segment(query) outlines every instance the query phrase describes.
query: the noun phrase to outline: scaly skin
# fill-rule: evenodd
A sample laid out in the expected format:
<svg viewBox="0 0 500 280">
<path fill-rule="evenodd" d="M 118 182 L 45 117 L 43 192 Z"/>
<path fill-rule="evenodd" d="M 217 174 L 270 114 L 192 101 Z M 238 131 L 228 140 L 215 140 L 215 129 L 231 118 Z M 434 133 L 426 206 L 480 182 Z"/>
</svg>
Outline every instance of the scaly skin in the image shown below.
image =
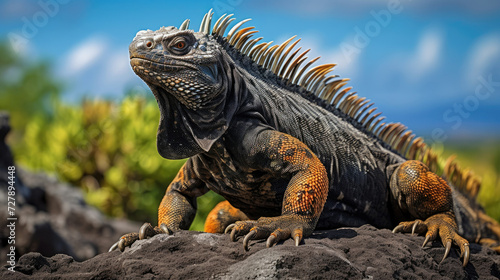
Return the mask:
<svg viewBox="0 0 500 280">
<path fill-rule="evenodd" d="M 446 248 L 445 258 L 453 242 L 459 246 L 466 266 L 470 254 L 466 238 L 471 241 L 487 238 L 499 240 L 500 225 L 485 218 L 477 219 L 475 213 L 482 213 L 466 198 L 458 194 L 450 184 L 432 172 L 422 163 L 411 159 L 434 156 L 422 149 L 421 140 L 403 132 L 407 129 L 399 124 L 383 125 L 364 100 L 342 89 L 345 80 L 332 80 L 325 76 L 333 66 L 321 65 L 306 73 L 298 68 L 304 53 L 294 60 L 285 58 L 290 52 L 285 50 L 288 43 L 272 48 L 277 52 L 265 51 L 268 44 L 246 49 L 246 33 L 230 31 L 232 38 L 222 37 L 229 18 L 219 20 L 212 34 L 208 34 L 208 14 L 200 32 L 169 27 L 139 32 L 129 47 L 132 68 L 150 87 L 157 100 L 161 115 L 157 138 L 158 153 L 167 159 L 190 158 L 167 189 L 159 208 L 159 227 L 144 224 L 138 233 L 127 234 L 111 248 L 122 250 L 136 240 L 162 233 L 170 233 L 188 228 L 196 211 L 196 198 L 210 189 L 228 199 L 210 214 L 206 228 L 209 232 L 222 232 L 225 226 L 233 241 L 242 235 L 244 248 L 254 239 L 266 239 L 269 248 L 282 240 L 293 238 L 297 245 L 316 228 L 327 229 L 343 226 L 359 226 L 368 223 L 381 228 L 396 227 L 393 231 L 426 233 L 426 243 L 439 237 Z M 476 227 L 482 221 L 488 221 L 486 227 Z"/>
<path fill-rule="evenodd" d="M 457 234 L 458 228 L 453 210 L 452 190 L 445 181 L 434 173 L 430 172 L 429 168 L 421 162 L 415 161 L 407 161 L 399 166 L 393 175 L 390 187 L 394 196 L 397 200 L 401 210 L 408 213 L 413 217 L 418 219 L 411 221 L 405 221 L 400 223 L 392 232 L 407 232 L 425 234 L 426 238 L 423 244 L 424 247 L 428 242 L 436 239 L 438 235 L 446 249 L 443 259 L 444 260 L 449 253 L 452 242 L 459 246 L 461 254 L 464 258 L 464 267 L 467 263 L 470 255 L 468 241 Z"/>
<path fill-rule="evenodd" d="M 204 232 L 213 233 L 223 233 L 228 226 L 238 221 L 249 220 L 249 219 L 243 212 L 238 209 L 234 207 L 227 201 L 223 201 L 219 203 L 211 210 L 206 219 L 204 227 Z"/>
</svg>

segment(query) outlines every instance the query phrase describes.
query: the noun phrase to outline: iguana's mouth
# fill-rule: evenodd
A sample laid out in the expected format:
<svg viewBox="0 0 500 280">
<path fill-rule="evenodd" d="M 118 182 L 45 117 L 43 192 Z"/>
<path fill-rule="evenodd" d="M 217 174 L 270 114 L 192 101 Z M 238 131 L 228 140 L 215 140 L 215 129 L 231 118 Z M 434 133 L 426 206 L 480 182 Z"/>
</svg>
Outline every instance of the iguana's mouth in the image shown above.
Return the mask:
<svg viewBox="0 0 500 280">
<path fill-rule="evenodd" d="M 139 57 L 135 56 L 130 58 L 130 63 L 133 69 L 137 74 L 141 74 L 145 76 L 151 76 L 154 78 L 153 72 L 154 73 L 162 74 L 158 72 L 160 71 L 166 74 L 170 74 L 168 73 L 190 70 L 197 72 L 201 72 L 205 77 L 213 83 L 217 83 L 218 73 L 217 64 L 197 65 L 191 65 L 183 61 L 181 62 L 174 62 L 178 64 L 176 65 L 173 63 L 163 63 L 156 61 L 151 60 L 143 57 Z M 174 60 L 168 61 L 173 62 Z"/>
<path fill-rule="evenodd" d="M 131 57 L 130 59 L 130 63 L 135 72 L 135 67 L 142 68 L 149 71 L 149 70 L 145 68 L 155 68 L 159 70 L 161 69 L 162 71 L 166 72 L 170 72 L 188 69 L 197 70 L 198 70 L 198 67 L 189 65 L 190 64 L 184 63 L 180 65 L 176 65 L 167 63 L 163 63 L 156 61 L 151 60 L 141 57 Z M 147 67 L 143 66 L 147 65 Z"/>
</svg>

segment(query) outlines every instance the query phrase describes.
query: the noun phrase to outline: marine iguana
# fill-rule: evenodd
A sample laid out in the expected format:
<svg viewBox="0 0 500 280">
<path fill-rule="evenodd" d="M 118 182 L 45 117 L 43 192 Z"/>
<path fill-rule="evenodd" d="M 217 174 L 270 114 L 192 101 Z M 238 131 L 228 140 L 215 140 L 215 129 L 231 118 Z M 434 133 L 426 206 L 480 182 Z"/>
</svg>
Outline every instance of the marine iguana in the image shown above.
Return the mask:
<svg viewBox="0 0 500 280">
<path fill-rule="evenodd" d="M 446 162 L 442 176 L 438 176 L 438 156 L 406 127 L 398 123 L 386 123 L 370 102 L 347 87 L 347 80 L 329 74 L 336 64 L 312 65 L 318 58 L 307 61 L 308 50 L 302 52 L 296 46 L 300 39 L 291 38 L 280 44 L 271 46 L 272 42 L 258 44 L 262 37 L 252 38 L 257 32 L 253 27 L 241 28 L 249 19 L 238 22 L 225 36 L 225 31 L 234 19 L 232 15 L 222 15 L 211 28 L 213 14 L 210 10 L 204 17 L 198 33 L 188 29 L 189 19 L 179 27 L 163 27 L 156 31 L 147 30 L 138 32 L 129 48 L 131 65 L 134 71 L 151 89 L 157 101 L 161 114 L 157 136 L 157 148 L 160 155 L 169 159 L 189 158 L 168 188 L 159 207 L 157 228 L 145 223 L 138 232 L 124 235 L 110 250 L 125 248 L 137 240 L 160 234 L 188 229 L 196 212 L 196 198 L 211 189 L 225 198 L 209 215 L 205 228 L 208 232 L 229 232 L 232 241 L 244 235 L 243 244 L 246 250 L 251 239 L 266 239 L 268 248 L 287 238 L 294 238 L 296 246 L 316 229 L 330 229 L 343 226 L 356 227 L 368 223 L 381 228 L 394 228 L 394 232 L 426 234 L 424 245 L 439 237 L 446 248 L 443 260 L 448 256 L 453 242 L 458 246 L 465 267 L 470 257 L 469 241 L 493 244 L 500 239 L 500 225 L 484 213 L 474 200 L 480 185 L 480 180 L 469 171 L 463 171 L 451 158 Z"/>
</svg>

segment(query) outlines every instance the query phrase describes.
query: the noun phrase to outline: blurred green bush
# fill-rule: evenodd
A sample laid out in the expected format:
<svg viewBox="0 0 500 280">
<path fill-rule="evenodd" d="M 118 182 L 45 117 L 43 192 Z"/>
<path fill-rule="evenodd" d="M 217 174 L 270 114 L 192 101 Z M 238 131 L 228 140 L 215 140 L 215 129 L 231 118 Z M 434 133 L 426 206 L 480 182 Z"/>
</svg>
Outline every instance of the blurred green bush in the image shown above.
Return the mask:
<svg viewBox="0 0 500 280">
<path fill-rule="evenodd" d="M 120 103 L 101 100 L 84 100 L 80 106 L 57 103 L 54 109 L 54 118 L 50 120 L 42 116 L 35 117 L 27 125 L 23 140 L 14 147 L 18 162 L 32 169 L 55 173 L 62 180 L 79 187 L 85 192 L 88 203 L 96 206 L 109 216 L 123 217 L 139 221 L 157 222 L 157 208 L 169 183 L 186 160 L 167 160 L 160 157 L 156 150 L 156 134 L 159 117 L 159 112 L 155 101 L 141 96 L 128 96 Z M 221 201 L 212 192 L 200 198 L 200 214 L 191 228 L 202 231 L 204 219 L 216 202 Z"/>
<path fill-rule="evenodd" d="M 482 141 L 468 142 L 452 142 L 446 143 L 446 151 L 443 155 L 447 157 L 452 154 L 456 154 L 461 166 L 469 168 L 482 179 L 481 187 L 476 200 L 484 207 L 486 213 L 500 222 L 500 145 L 498 140 L 487 139 Z"/>
</svg>

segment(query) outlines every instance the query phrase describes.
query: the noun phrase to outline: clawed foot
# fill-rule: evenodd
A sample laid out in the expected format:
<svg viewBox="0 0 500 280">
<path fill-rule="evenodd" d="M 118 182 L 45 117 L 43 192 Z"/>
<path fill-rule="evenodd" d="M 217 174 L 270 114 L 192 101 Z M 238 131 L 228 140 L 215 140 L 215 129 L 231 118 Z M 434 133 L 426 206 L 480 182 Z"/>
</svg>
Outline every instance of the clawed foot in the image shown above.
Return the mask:
<svg viewBox="0 0 500 280">
<path fill-rule="evenodd" d="M 301 222 L 296 216 L 280 216 L 278 217 L 263 217 L 255 221 L 256 220 L 239 221 L 228 226 L 225 231 L 226 234 L 230 232 L 231 241 L 236 241 L 237 237 L 245 235 L 243 242 L 244 249 L 248 251 L 249 250 L 248 245 L 250 240 L 267 239 L 266 246 L 269 248 L 280 242 L 292 237 L 295 241 L 295 246 L 299 245 L 305 233 L 310 233 L 310 226 L 305 222 Z"/>
<path fill-rule="evenodd" d="M 123 252 L 125 248 L 131 246 L 135 241 L 140 240 L 146 239 L 154 236 L 158 234 L 172 234 L 172 231 L 169 230 L 165 224 L 161 224 L 160 227 L 152 227 L 152 224 L 146 223 L 140 228 L 139 233 L 129 233 L 122 236 L 119 241 L 113 244 L 109 250 L 109 252 L 118 249 Z"/>
<path fill-rule="evenodd" d="M 445 252 L 443 258 L 440 263 L 449 255 L 452 244 L 453 243 L 459 246 L 461 252 L 460 257 L 463 257 L 463 266 L 465 267 L 469 261 L 470 253 L 469 245 L 468 241 L 460 236 L 457 232 L 457 228 L 455 220 L 453 216 L 448 214 L 438 214 L 430 217 L 424 221 L 418 220 L 406 222 L 402 222 L 394 228 L 393 233 L 401 232 L 404 233 L 412 233 L 425 234 L 425 239 L 422 248 L 430 241 L 434 241 L 439 234 L 442 243 L 445 248 Z"/>
</svg>

